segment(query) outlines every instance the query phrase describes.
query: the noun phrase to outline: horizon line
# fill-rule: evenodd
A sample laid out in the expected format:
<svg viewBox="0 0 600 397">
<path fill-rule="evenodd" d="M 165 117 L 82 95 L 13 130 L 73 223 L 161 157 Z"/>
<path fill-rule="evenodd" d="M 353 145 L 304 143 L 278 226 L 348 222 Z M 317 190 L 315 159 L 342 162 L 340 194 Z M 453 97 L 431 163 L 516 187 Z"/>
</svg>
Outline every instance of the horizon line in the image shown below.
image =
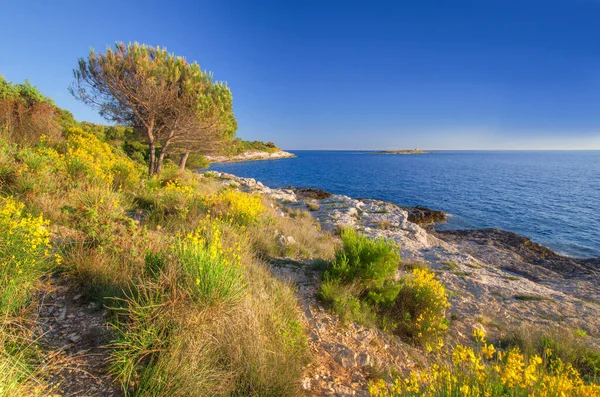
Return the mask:
<svg viewBox="0 0 600 397">
<path fill-rule="evenodd" d="M 562 151 L 600 151 L 600 148 L 596 149 L 419 149 L 425 151 L 524 151 L 555 151 L 557 152 Z M 315 149 L 291 149 L 283 148 L 280 150 L 287 151 L 344 151 L 367 152 L 389 151 L 392 150 L 411 150 L 409 149 L 321 149 L 323 148 Z"/>
</svg>

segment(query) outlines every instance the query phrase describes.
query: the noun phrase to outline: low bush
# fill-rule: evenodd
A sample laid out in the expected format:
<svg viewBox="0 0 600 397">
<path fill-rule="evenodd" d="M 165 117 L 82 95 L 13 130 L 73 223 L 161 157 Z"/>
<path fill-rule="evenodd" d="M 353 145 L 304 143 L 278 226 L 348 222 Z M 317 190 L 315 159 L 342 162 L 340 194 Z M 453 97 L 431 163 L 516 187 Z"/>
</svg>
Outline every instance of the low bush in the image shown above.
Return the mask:
<svg viewBox="0 0 600 397">
<path fill-rule="evenodd" d="M 65 131 L 67 138 L 67 152 L 65 156 L 67 172 L 73 179 L 80 180 L 84 177 L 86 181 L 96 183 L 104 181 L 118 188 L 133 188 L 139 183 L 143 172 L 140 166 L 127 158 L 116 154 L 106 142 L 102 142 L 92 134 L 85 131 L 79 128 L 70 128 Z"/>
<path fill-rule="evenodd" d="M 187 160 L 186 164 L 186 168 L 194 170 L 207 168 L 210 164 L 206 157 L 200 154 L 196 153 L 190 153 Z"/>
<path fill-rule="evenodd" d="M 411 273 L 400 281 L 400 288 L 392 306 L 386 310 L 386 317 L 391 319 L 394 332 L 422 344 L 427 342 L 445 333 L 448 327 L 448 321 L 445 316 L 445 311 L 449 305 L 445 288 L 441 282 L 435 278 L 435 273 L 427 269 L 414 268 Z"/>
</svg>

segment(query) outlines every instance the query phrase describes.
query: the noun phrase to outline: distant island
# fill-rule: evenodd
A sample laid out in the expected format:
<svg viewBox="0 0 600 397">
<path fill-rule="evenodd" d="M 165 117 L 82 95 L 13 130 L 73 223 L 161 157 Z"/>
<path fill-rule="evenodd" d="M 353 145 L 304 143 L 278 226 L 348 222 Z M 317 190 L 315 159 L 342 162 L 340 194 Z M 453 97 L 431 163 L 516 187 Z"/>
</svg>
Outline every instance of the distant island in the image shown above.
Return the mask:
<svg viewBox="0 0 600 397">
<path fill-rule="evenodd" d="M 375 154 L 429 154 L 432 152 L 427 152 L 417 148 L 413 149 L 393 150 L 377 151 L 373 153 Z"/>
</svg>

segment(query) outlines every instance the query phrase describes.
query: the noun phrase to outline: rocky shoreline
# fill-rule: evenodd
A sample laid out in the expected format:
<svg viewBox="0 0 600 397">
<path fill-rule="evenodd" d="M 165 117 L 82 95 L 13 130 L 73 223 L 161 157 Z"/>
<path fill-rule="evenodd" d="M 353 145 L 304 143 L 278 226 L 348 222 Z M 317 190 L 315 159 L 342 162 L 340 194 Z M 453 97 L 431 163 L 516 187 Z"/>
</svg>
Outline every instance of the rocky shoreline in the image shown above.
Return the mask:
<svg viewBox="0 0 600 397">
<path fill-rule="evenodd" d="M 274 152 L 252 151 L 248 151 L 238 155 L 232 156 L 205 156 L 208 161 L 212 163 L 235 162 L 251 161 L 264 160 L 270 160 L 288 158 L 294 158 L 297 156 L 292 153 L 281 150 Z"/>
<path fill-rule="evenodd" d="M 422 224 L 441 221 L 441 213 L 418 207 L 413 208 L 373 199 L 358 199 L 328 193 L 317 189 L 295 188 L 272 189 L 251 178 L 241 178 L 230 174 L 208 171 L 216 176 L 247 191 L 264 194 L 276 200 L 286 208 L 308 209 L 324 230 L 334 230 L 339 227 L 352 227 L 371 237 L 381 237 L 394 240 L 400 245 L 404 262 L 427 262 L 431 268 L 440 272 L 440 277 L 449 290 L 457 293 L 451 298 L 453 315 L 471 323 L 477 318 L 488 317 L 489 321 L 543 323 L 569 321 L 570 326 L 583 329 L 592 335 L 600 335 L 600 273 L 600 259 L 581 259 L 562 256 L 515 233 L 494 229 L 436 231 Z M 473 324 L 464 324 L 464 328 L 466 333 Z M 530 296 L 528 300 L 514 297 Z"/>
<path fill-rule="evenodd" d="M 427 226 L 441 215 L 422 208 L 408 208 L 380 200 L 352 198 L 310 188 L 290 188 L 272 189 L 251 178 L 243 178 L 222 172 L 207 171 L 224 185 L 267 196 L 281 206 L 281 216 L 292 210 L 308 210 L 325 231 L 334 231 L 341 227 L 351 227 L 371 237 L 391 239 L 399 244 L 404 265 L 425 263 L 435 272 L 448 291 L 451 305 L 447 314 L 450 324 L 447 343 L 469 343 L 473 328 L 485 328 L 490 341 L 502 341 L 510 330 L 521 326 L 542 327 L 562 327 L 585 331 L 591 344 L 600 346 L 600 259 L 581 259 L 562 256 L 515 233 L 494 229 L 436 231 Z M 373 366 L 393 367 L 404 373 L 413 368 L 428 365 L 422 352 L 383 332 L 353 324 L 342 327 L 337 318 L 320 305 L 317 298 L 319 277 L 310 264 L 291 261 L 287 263 L 279 261 L 273 267 L 274 273 L 296 284 L 300 303 L 311 338 L 311 349 L 319 359 L 311 368 L 303 386 L 314 395 L 350 396 L 355 395 L 367 396 L 366 387 L 369 369 Z M 282 238 L 282 244 L 294 244 L 288 239 Z"/>
</svg>

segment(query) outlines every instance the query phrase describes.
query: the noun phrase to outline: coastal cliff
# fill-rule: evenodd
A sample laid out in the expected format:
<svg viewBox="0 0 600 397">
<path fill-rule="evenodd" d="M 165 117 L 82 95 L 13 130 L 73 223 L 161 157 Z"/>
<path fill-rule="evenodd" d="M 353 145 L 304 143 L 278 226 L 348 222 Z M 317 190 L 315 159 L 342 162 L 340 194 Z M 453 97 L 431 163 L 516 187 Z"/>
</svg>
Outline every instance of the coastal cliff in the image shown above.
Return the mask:
<svg viewBox="0 0 600 397">
<path fill-rule="evenodd" d="M 399 245 L 403 263 L 407 266 L 425 264 L 433 270 L 449 292 L 449 342 L 469 344 L 472 329 L 484 329 L 490 340 L 504 340 L 509 330 L 525 325 L 541 329 L 565 324 L 589 336 L 593 345 L 600 345 L 600 267 L 600 259 L 580 259 L 561 256 L 517 234 L 495 229 L 460 231 L 432 231 L 413 222 L 422 218 L 409 215 L 411 210 L 392 203 L 370 199 L 357 199 L 313 189 L 286 188 L 272 189 L 251 178 L 241 178 L 230 174 L 210 171 L 222 184 L 269 197 L 281 205 L 281 217 L 290 211 L 309 210 L 325 232 L 350 227 L 369 237 L 391 239 Z M 368 395 L 367 380 L 373 367 L 391 367 L 403 374 L 416 367 L 429 365 L 423 351 L 379 330 L 352 323 L 343 326 L 339 318 L 325 309 L 317 298 L 320 280 L 317 272 L 311 270 L 310 262 L 302 264 L 278 260 L 273 263 L 273 272 L 281 278 L 295 283 L 306 326 L 311 335 L 310 348 L 318 359 L 309 369 L 302 386 L 313 395 Z M 282 245 L 295 243 L 286 236 L 280 236 Z"/>
<path fill-rule="evenodd" d="M 223 155 L 205 156 L 207 160 L 212 163 L 235 162 L 249 161 L 264 160 L 270 160 L 286 158 L 292 158 L 297 157 L 292 153 L 281 150 L 272 152 L 258 151 L 246 151 L 240 154 L 229 156 Z"/>
</svg>

